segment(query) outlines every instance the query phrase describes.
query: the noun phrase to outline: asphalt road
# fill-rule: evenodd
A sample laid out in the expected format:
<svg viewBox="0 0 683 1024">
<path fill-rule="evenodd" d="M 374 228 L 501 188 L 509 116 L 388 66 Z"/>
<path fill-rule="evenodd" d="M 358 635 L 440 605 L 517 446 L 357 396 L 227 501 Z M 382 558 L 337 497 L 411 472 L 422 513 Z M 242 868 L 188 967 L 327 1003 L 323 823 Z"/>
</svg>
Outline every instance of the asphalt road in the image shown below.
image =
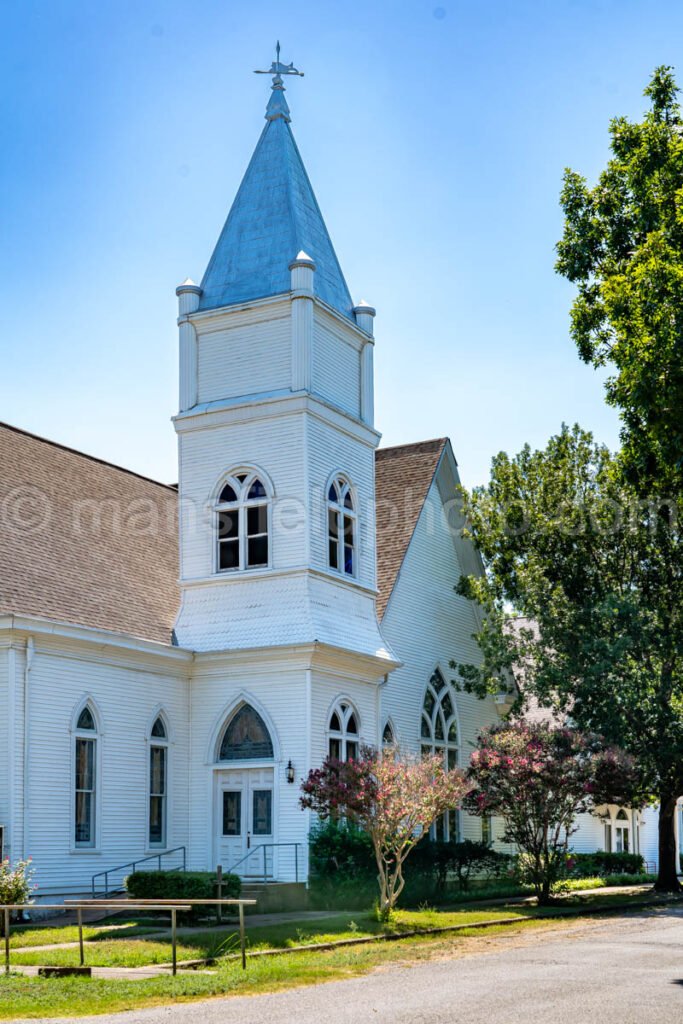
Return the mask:
<svg viewBox="0 0 683 1024">
<path fill-rule="evenodd" d="M 284 1024 L 468 1024 L 679 1024 L 683 1021 L 683 908 L 662 908 L 657 911 L 560 929 L 498 938 L 464 955 L 406 966 L 384 968 L 364 977 L 262 996 L 231 998 L 89 1018 L 95 1024 Z"/>
</svg>

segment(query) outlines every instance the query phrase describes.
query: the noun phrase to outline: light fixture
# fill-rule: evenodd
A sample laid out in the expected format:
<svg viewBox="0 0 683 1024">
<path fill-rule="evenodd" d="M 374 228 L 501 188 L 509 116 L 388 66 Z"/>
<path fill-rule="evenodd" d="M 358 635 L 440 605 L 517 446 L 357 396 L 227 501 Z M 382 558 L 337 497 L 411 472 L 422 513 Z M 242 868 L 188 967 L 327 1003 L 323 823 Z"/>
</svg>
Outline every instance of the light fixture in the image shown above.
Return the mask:
<svg viewBox="0 0 683 1024">
<path fill-rule="evenodd" d="M 290 758 L 286 767 L 286 776 L 288 784 L 293 784 L 295 780 L 295 769 Z"/>
</svg>

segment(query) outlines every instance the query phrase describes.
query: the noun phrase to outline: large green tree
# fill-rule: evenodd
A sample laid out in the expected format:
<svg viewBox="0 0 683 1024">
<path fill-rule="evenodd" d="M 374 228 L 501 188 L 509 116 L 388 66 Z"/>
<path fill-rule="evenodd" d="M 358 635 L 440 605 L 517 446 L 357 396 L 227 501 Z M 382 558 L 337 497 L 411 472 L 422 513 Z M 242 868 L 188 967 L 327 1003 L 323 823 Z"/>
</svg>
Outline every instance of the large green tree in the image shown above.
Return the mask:
<svg viewBox="0 0 683 1024">
<path fill-rule="evenodd" d="M 458 586 L 461 593 L 480 602 L 488 612 L 477 638 L 484 657 L 480 665 L 457 665 L 463 687 L 479 695 L 500 690 L 502 681 L 516 673 L 523 682 L 523 690 L 571 717 L 579 728 L 600 733 L 635 756 L 639 768 L 641 793 L 660 802 L 659 889 L 678 890 L 674 834 L 676 799 L 683 794 L 683 581 L 681 529 L 683 509 L 656 500 L 644 503 L 634 485 L 624 478 L 619 461 L 580 427 L 565 428 L 541 451 L 526 447 L 514 458 L 502 453 L 493 459 L 490 483 L 463 497 L 468 532 L 480 550 L 488 572 L 482 577 L 463 577 Z M 509 620 L 512 611 L 532 621 L 527 625 Z"/>
<path fill-rule="evenodd" d="M 607 400 L 619 410 L 622 421 L 622 465 L 641 492 L 683 486 L 683 123 L 672 68 L 658 67 L 645 91 L 651 106 L 640 124 L 619 116 L 610 123 L 611 157 L 593 188 L 577 172 L 566 170 L 561 200 L 565 216 L 564 235 L 558 246 L 557 271 L 579 287 L 571 312 L 571 331 L 582 359 L 597 366 L 606 366 L 611 373 L 607 383 Z"/>
</svg>

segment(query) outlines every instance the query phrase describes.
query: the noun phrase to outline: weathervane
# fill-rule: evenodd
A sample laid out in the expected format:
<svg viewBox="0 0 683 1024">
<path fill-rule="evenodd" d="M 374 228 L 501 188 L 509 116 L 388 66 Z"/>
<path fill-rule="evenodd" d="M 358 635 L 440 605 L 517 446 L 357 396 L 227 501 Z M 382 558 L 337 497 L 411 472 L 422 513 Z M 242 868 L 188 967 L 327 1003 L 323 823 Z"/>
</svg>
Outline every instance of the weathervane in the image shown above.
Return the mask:
<svg viewBox="0 0 683 1024">
<path fill-rule="evenodd" d="M 278 39 L 276 46 L 276 59 L 268 70 L 257 70 L 253 73 L 264 74 L 270 74 L 274 75 L 274 81 L 281 78 L 282 75 L 291 75 L 304 77 L 304 73 L 299 71 L 294 67 L 293 62 L 287 65 L 280 62 L 280 44 Z"/>
</svg>

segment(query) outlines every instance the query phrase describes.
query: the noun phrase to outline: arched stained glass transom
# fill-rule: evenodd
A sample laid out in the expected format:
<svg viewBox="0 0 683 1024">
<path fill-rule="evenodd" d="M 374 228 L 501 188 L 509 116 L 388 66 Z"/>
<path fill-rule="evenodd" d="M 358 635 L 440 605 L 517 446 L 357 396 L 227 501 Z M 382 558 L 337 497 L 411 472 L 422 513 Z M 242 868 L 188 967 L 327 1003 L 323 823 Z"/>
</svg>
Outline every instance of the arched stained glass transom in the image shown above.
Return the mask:
<svg viewBox="0 0 683 1024">
<path fill-rule="evenodd" d="M 454 695 L 450 686 L 446 682 L 438 667 L 433 673 L 425 690 L 421 718 L 421 749 L 423 756 L 439 755 L 443 757 L 445 767 L 452 769 L 458 765 L 458 729 Z M 433 825 L 430 834 L 433 839 L 445 841 L 458 841 L 460 832 L 458 810 L 454 808 L 445 812 Z"/>
<path fill-rule="evenodd" d="M 219 761 L 272 759 L 274 755 L 272 739 L 265 723 L 257 711 L 250 704 L 243 704 L 230 720 L 223 735 L 219 750 Z"/>
</svg>

